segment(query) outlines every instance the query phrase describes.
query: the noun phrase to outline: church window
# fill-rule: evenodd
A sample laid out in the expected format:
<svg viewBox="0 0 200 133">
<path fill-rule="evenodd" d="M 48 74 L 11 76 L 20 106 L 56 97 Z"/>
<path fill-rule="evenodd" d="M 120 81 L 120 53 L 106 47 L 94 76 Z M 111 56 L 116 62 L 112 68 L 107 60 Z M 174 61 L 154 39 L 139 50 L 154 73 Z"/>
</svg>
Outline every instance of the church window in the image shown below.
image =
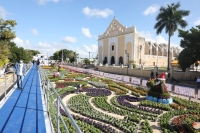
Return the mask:
<svg viewBox="0 0 200 133">
<path fill-rule="evenodd" d="M 112 51 L 114 51 L 114 45 L 112 45 Z"/>
</svg>

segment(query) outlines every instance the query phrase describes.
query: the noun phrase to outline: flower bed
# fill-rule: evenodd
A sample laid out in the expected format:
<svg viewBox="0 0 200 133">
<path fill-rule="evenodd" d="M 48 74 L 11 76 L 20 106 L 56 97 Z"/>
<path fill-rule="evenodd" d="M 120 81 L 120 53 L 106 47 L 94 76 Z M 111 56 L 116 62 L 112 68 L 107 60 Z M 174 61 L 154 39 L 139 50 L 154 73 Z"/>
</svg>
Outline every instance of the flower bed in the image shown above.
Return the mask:
<svg viewBox="0 0 200 133">
<path fill-rule="evenodd" d="M 87 82 L 94 86 L 98 88 L 103 88 L 107 87 L 107 85 L 101 82 L 97 82 L 89 81 Z"/>
<path fill-rule="evenodd" d="M 110 116 L 109 116 L 94 109 L 93 108 L 89 103 L 89 100 L 91 97 L 83 95 L 78 95 L 69 99 L 68 103 L 67 103 L 69 108 L 77 113 L 81 113 L 80 114 L 88 117 L 94 119 L 110 124 L 118 128 L 127 133 L 133 133 L 137 128 L 136 124 L 135 123 L 128 120 L 120 120 L 114 117 Z"/>
<path fill-rule="evenodd" d="M 138 118 L 151 120 L 155 121 L 157 119 L 158 115 L 159 114 L 156 114 L 149 112 L 144 111 L 144 110 L 145 109 L 141 110 L 138 108 L 131 108 L 127 106 L 119 104 L 117 101 L 117 97 L 113 97 L 111 100 L 111 103 L 116 106 L 122 109 L 123 109 L 136 113 L 140 114 L 140 117 Z"/>
<path fill-rule="evenodd" d="M 144 89 L 140 87 L 141 88 L 138 88 L 131 86 L 125 84 L 121 82 L 117 82 L 117 84 L 126 88 L 130 90 L 135 92 L 140 93 L 140 95 L 146 96 L 148 92 L 146 92 L 148 91 Z"/>
<path fill-rule="evenodd" d="M 111 95 L 111 91 L 106 89 L 101 89 L 92 88 L 88 89 L 82 89 L 82 91 L 87 92 L 86 95 L 94 97 L 101 96 L 107 96 Z"/>
<path fill-rule="evenodd" d="M 116 114 L 126 116 L 123 118 L 134 122 L 140 123 L 138 122 L 142 119 L 140 119 L 140 115 L 136 113 L 131 112 L 123 109 L 119 109 L 115 107 L 107 102 L 107 97 L 96 97 L 92 99 L 92 101 L 95 105 L 103 110 L 108 111 L 108 112 Z"/>
<path fill-rule="evenodd" d="M 108 86 L 107 89 L 114 91 L 116 95 L 123 95 L 127 93 L 127 92 L 122 91 L 124 90 L 116 89 L 118 88 Z"/>
</svg>

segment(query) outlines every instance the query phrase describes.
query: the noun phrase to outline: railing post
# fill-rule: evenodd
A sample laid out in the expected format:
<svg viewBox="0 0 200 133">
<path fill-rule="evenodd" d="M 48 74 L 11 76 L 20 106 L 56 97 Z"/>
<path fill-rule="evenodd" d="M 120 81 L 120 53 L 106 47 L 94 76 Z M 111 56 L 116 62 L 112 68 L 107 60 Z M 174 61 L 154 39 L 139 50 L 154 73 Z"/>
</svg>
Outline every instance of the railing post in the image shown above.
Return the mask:
<svg viewBox="0 0 200 133">
<path fill-rule="evenodd" d="M 59 123 L 60 115 L 60 105 L 58 95 L 57 97 L 57 133 L 60 133 L 60 127 Z"/>
<path fill-rule="evenodd" d="M 46 98 L 47 102 L 46 101 L 47 105 L 47 111 L 49 111 L 49 90 L 50 92 L 49 85 L 49 80 L 47 80 L 47 90 L 45 90 L 46 94 Z"/>
<path fill-rule="evenodd" d="M 13 71 L 13 84 L 15 81 L 15 73 Z"/>
<path fill-rule="evenodd" d="M 5 86 L 4 88 L 5 100 L 6 98 L 6 89 L 7 91 L 6 84 L 6 74 L 5 72 L 4 77 Z"/>
</svg>

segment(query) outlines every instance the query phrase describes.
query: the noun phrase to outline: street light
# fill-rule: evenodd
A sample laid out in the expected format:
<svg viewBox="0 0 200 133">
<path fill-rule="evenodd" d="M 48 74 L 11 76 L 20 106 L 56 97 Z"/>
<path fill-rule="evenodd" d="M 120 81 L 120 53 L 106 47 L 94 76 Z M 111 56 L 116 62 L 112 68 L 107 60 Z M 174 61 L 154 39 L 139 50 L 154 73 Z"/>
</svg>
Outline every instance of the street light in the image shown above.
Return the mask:
<svg viewBox="0 0 200 133">
<path fill-rule="evenodd" d="M 127 54 L 128 60 L 128 64 L 129 62 L 129 52 L 128 54 L 126 49 L 125 52 L 126 56 Z M 129 65 L 127 67 L 127 74 L 128 76 L 128 71 Z"/>
<path fill-rule="evenodd" d="M 79 61 L 79 54 L 77 54 L 77 59 L 78 57 L 77 63 L 78 65 Z"/>
<path fill-rule="evenodd" d="M 89 53 L 89 62 L 90 60 L 90 51 Z"/>
<path fill-rule="evenodd" d="M 141 57 L 142 45 L 141 44 L 139 48 L 140 56 L 139 62 L 141 68 Z"/>
<path fill-rule="evenodd" d="M 157 45 L 156 52 L 157 50 L 157 56 L 156 65 L 158 68 L 157 62 L 158 64 L 158 47 Z"/>
</svg>

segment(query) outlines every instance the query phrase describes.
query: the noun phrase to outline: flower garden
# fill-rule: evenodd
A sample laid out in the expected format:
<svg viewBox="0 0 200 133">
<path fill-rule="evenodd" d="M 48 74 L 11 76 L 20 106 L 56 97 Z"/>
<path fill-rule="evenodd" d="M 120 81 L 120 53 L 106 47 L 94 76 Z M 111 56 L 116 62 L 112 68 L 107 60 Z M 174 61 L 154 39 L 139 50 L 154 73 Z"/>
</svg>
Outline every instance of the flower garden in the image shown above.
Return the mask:
<svg viewBox="0 0 200 133">
<path fill-rule="evenodd" d="M 110 79 L 99 77 L 93 75 L 62 69 L 61 74 L 57 76 L 53 75 L 55 70 L 51 68 L 46 68 L 45 71 L 49 71 L 53 76 L 49 76 L 50 81 L 53 82 L 58 93 L 63 100 L 75 120 L 83 133 L 89 133 L 132 133 L 136 132 L 147 133 L 154 133 L 158 132 L 171 133 L 200 133 L 199 129 L 194 127 L 200 123 L 200 103 L 198 103 L 180 98 L 172 95 L 173 100 L 173 104 L 163 104 L 147 100 L 146 100 L 145 96 L 148 94 L 148 90 L 139 86 L 129 85 L 122 82 L 110 80 Z M 65 121 L 69 128 L 69 133 L 76 133 L 75 129 L 70 124 L 69 120 L 62 108 L 60 108 L 60 111 L 63 116 Z M 75 93 L 75 86 L 80 83 L 83 85 L 80 93 Z M 61 124 L 61 132 L 66 132 Z M 53 124 L 56 123 L 54 119 Z"/>
</svg>

